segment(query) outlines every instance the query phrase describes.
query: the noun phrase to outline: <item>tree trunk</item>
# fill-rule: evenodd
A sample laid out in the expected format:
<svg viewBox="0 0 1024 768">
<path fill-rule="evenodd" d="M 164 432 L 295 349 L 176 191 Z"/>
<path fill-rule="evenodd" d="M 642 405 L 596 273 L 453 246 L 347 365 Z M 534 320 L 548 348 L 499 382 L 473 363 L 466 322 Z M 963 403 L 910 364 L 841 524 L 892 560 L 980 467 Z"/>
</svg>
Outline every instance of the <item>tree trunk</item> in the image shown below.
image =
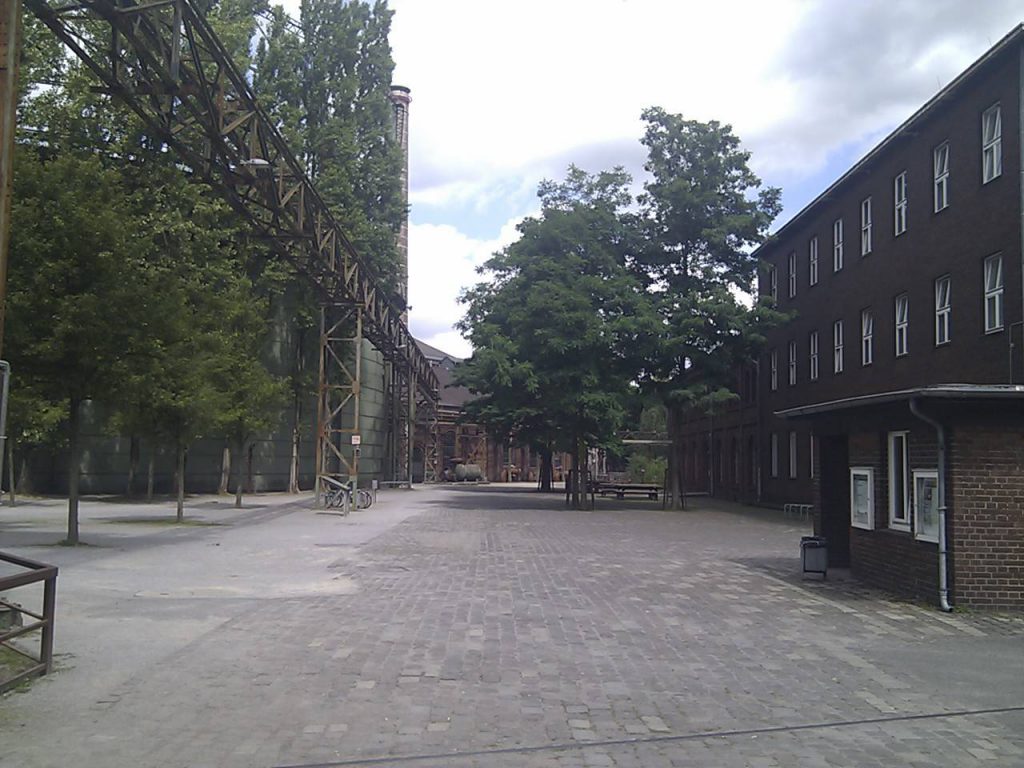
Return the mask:
<svg viewBox="0 0 1024 768">
<path fill-rule="evenodd" d="M 66 544 L 76 546 L 79 542 L 79 498 L 80 464 L 81 459 L 80 412 L 81 401 L 72 397 L 69 402 L 69 447 L 68 470 L 68 515 Z"/>
<path fill-rule="evenodd" d="M 297 422 L 296 421 L 292 434 L 291 459 L 290 463 L 288 492 L 294 494 L 300 493 L 298 477 L 299 473 L 300 433 Z"/>
<path fill-rule="evenodd" d="M 176 494 L 177 498 L 176 515 L 176 521 L 180 523 L 184 521 L 184 496 L 185 474 L 185 445 L 183 441 L 179 439 L 176 444 Z"/>
<path fill-rule="evenodd" d="M 155 452 L 151 451 L 148 462 L 147 477 L 147 482 L 146 501 L 152 501 L 154 491 L 155 469 Z"/>
<path fill-rule="evenodd" d="M 677 510 L 684 510 L 683 486 L 682 479 L 683 463 L 682 459 L 683 455 L 682 436 L 680 426 L 680 411 L 678 406 L 667 406 L 667 427 L 671 444 L 670 448 L 667 475 L 668 487 L 664 490 L 672 499 L 670 509 Z"/>
<path fill-rule="evenodd" d="M 570 496 L 570 503 L 573 509 L 584 509 L 586 500 L 586 478 L 587 474 L 585 444 L 582 439 L 575 439 L 573 443 L 573 467 Z"/>
<path fill-rule="evenodd" d="M 223 448 L 222 455 L 221 475 L 218 490 L 218 494 L 226 495 L 229 491 L 229 483 L 231 468 L 231 463 L 232 455 L 229 445 L 225 444 Z"/>
<path fill-rule="evenodd" d="M 300 492 L 299 481 L 301 434 L 300 426 L 303 420 L 301 391 L 298 386 L 305 366 L 305 336 L 304 331 L 300 330 L 297 335 L 295 350 L 293 389 L 293 419 L 291 457 L 289 476 L 288 492 L 296 494 Z"/>
<path fill-rule="evenodd" d="M 133 497 L 135 479 L 137 472 L 140 455 L 140 438 L 133 434 L 130 438 L 130 447 L 129 464 L 126 488 L 126 497 Z"/>
<path fill-rule="evenodd" d="M 244 442 L 237 443 L 237 455 L 234 464 L 235 486 L 235 508 L 239 510 L 242 506 L 243 484 L 243 460 L 242 458 L 245 454 L 245 447 Z"/>
<path fill-rule="evenodd" d="M 29 495 L 33 493 L 32 478 L 27 457 L 22 455 L 20 462 L 17 485 L 17 490 L 20 495 Z"/>
<path fill-rule="evenodd" d="M 14 455 L 14 439 L 9 437 L 6 441 L 6 449 L 9 480 L 9 502 L 12 507 L 16 504 L 16 479 Z"/>
<path fill-rule="evenodd" d="M 541 446 L 540 453 L 541 458 L 540 477 L 540 483 L 539 490 L 542 492 L 550 492 L 552 489 L 553 465 L 552 456 L 552 450 L 549 445 Z"/>
</svg>

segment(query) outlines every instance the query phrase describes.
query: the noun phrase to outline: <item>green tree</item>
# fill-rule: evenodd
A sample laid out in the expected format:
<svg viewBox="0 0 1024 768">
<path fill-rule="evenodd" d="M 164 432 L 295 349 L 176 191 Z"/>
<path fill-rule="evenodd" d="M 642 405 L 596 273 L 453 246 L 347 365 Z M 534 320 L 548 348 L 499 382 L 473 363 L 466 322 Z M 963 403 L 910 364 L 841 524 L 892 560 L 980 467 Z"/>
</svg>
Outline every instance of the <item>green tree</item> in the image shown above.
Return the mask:
<svg viewBox="0 0 1024 768">
<path fill-rule="evenodd" d="M 669 491 L 677 508 L 682 508 L 683 446 L 680 433 L 684 410 L 734 398 L 730 388 L 736 366 L 751 356 L 763 340 L 763 327 L 778 320 L 778 314 L 762 303 L 749 308 L 738 298 L 740 292 L 750 293 L 757 264 L 750 251 L 766 237 L 769 225 L 780 210 L 778 189 L 764 187 L 748 166 L 749 158 L 729 125 L 689 120 L 656 107 L 643 111 L 646 128 L 642 142 L 649 152 L 645 168 L 651 176 L 639 201 L 646 231 L 646 246 L 637 252 L 634 268 L 657 312 L 660 331 L 647 339 L 638 381 L 665 404 L 672 447 L 669 464 Z"/>
<path fill-rule="evenodd" d="M 241 508 L 244 483 L 242 467 L 250 443 L 257 435 L 271 431 L 279 420 L 287 395 L 286 382 L 271 375 L 259 360 L 260 347 L 265 335 L 264 322 L 258 313 L 261 304 L 265 307 L 265 302 L 249 302 L 243 305 L 236 305 L 234 314 L 226 318 L 225 329 L 220 332 L 221 353 L 210 359 L 210 383 L 217 390 L 218 402 L 212 428 L 230 442 L 235 481 L 235 506 Z"/>
<path fill-rule="evenodd" d="M 397 275 L 396 234 L 404 211 L 400 178 L 402 155 L 393 135 L 393 112 L 389 95 L 394 65 L 388 40 L 393 13 L 384 1 L 339 3 L 334 0 L 302 0 L 298 22 L 293 22 L 278 8 L 273 9 L 266 33 L 256 47 L 253 88 L 303 164 L 320 194 L 366 262 L 386 280 Z"/>
<path fill-rule="evenodd" d="M 130 230 L 125 223 L 130 207 L 117 173 L 105 167 L 98 156 L 59 155 L 42 161 L 34 151 L 21 149 L 17 156 L 8 297 L 7 352 L 20 377 L 44 403 L 63 403 L 67 422 L 69 508 L 67 541 L 73 545 L 79 541 L 78 520 L 82 406 L 88 400 L 108 401 L 142 352 L 135 329 L 144 327 L 151 313 L 147 302 L 158 290 L 140 264 Z"/>
<path fill-rule="evenodd" d="M 520 224 L 520 239 L 485 263 L 481 270 L 492 278 L 463 295 L 469 307 L 461 326 L 474 345 L 474 354 L 457 373 L 459 381 L 485 396 L 477 412 L 491 417 L 520 439 L 551 445 L 551 440 L 572 453 L 577 470 L 585 466 L 587 448 L 612 442 L 623 414 L 623 403 L 634 368 L 631 352 L 640 336 L 650 332 L 649 317 L 640 287 L 626 269 L 627 258 L 636 241 L 631 218 L 624 214 L 632 201 L 628 192 L 630 177 L 620 169 L 591 175 L 571 166 L 563 183 L 544 182 L 539 189 L 543 213 Z M 571 491 L 574 505 L 583 505 L 586 491 L 577 484 Z"/>
</svg>

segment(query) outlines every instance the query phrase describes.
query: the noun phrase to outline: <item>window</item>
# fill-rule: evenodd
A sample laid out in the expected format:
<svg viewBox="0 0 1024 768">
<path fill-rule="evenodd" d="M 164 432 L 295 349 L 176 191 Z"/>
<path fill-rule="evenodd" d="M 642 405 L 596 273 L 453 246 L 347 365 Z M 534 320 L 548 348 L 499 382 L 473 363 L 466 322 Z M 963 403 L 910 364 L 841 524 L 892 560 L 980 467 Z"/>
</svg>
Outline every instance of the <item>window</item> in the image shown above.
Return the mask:
<svg viewBox="0 0 1024 768">
<path fill-rule="evenodd" d="M 794 431 L 790 431 L 789 434 L 789 467 L 788 465 L 790 479 L 796 479 L 798 475 L 797 456 L 797 433 Z"/>
<path fill-rule="evenodd" d="M 834 223 L 833 228 L 834 270 L 837 272 L 843 268 L 843 223 L 842 219 L 838 219 Z"/>
<path fill-rule="evenodd" d="M 861 256 L 869 254 L 872 250 L 872 199 L 869 197 L 862 201 L 861 208 Z"/>
<path fill-rule="evenodd" d="M 935 280 L 935 342 L 936 346 L 950 342 L 951 279 L 948 274 Z"/>
<path fill-rule="evenodd" d="M 777 275 L 775 267 L 770 264 L 767 269 L 768 294 L 772 299 L 777 301 L 778 297 L 777 288 Z"/>
<path fill-rule="evenodd" d="M 769 354 L 770 376 L 770 387 L 771 391 L 776 391 L 778 388 L 778 370 L 777 351 L 773 349 Z"/>
<path fill-rule="evenodd" d="M 815 476 L 814 459 L 814 438 L 812 433 L 809 437 L 809 478 L 813 480 Z"/>
<path fill-rule="evenodd" d="M 908 438 L 908 432 L 890 432 L 888 436 L 888 463 L 890 527 L 895 529 L 910 530 L 910 504 Z"/>
<path fill-rule="evenodd" d="M 905 232 L 907 227 L 907 197 L 906 172 L 902 172 L 894 178 L 894 235 L 898 236 Z"/>
<path fill-rule="evenodd" d="M 913 470 L 913 493 L 915 538 L 938 543 L 939 532 L 938 509 L 938 481 L 937 470 Z"/>
<path fill-rule="evenodd" d="M 850 476 L 851 526 L 870 530 L 874 528 L 874 492 L 873 469 L 869 467 L 850 467 Z"/>
<path fill-rule="evenodd" d="M 789 385 L 794 387 L 797 383 L 797 345 L 796 341 L 790 341 L 788 350 L 789 354 L 788 366 L 789 376 Z"/>
<path fill-rule="evenodd" d="M 949 148 L 949 143 L 945 142 L 934 149 L 933 156 L 934 192 L 933 196 L 935 213 L 948 207 Z"/>
<path fill-rule="evenodd" d="M 812 331 L 809 336 L 809 376 L 810 380 L 815 381 L 819 379 L 819 339 L 817 331 Z"/>
<path fill-rule="evenodd" d="M 987 183 L 1001 175 L 1001 107 L 997 103 L 985 111 L 982 116 L 982 149 L 983 171 L 983 183 Z"/>
<path fill-rule="evenodd" d="M 861 353 L 862 351 L 862 366 L 872 365 L 873 361 L 873 314 L 870 309 L 864 309 L 861 314 L 862 342 Z"/>
<path fill-rule="evenodd" d="M 809 284 L 812 286 L 818 284 L 818 239 L 816 235 L 809 240 Z"/>
<path fill-rule="evenodd" d="M 779 453 L 778 434 L 773 432 L 770 436 L 770 473 L 773 478 L 778 476 Z"/>
<path fill-rule="evenodd" d="M 838 319 L 834 324 L 833 332 L 834 342 L 834 373 L 838 374 L 843 372 L 843 356 L 844 344 L 843 321 Z"/>
<path fill-rule="evenodd" d="M 909 302 L 907 294 L 904 294 L 895 298 L 895 354 L 897 357 L 906 355 L 908 351 L 908 341 L 907 337 L 908 327 L 908 310 Z"/>
<path fill-rule="evenodd" d="M 796 254 L 795 252 L 791 252 L 788 257 L 788 296 L 791 298 L 795 297 L 797 293 L 797 277 Z"/>
<path fill-rule="evenodd" d="M 1000 331 L 1003 327 L 1003 284 L 1002 261 L 1001 255 L 995 255 L 987 258 L 984 263 L 984 286 L 985 292 L 984 297 L 985 333 Z"/>
</svg>

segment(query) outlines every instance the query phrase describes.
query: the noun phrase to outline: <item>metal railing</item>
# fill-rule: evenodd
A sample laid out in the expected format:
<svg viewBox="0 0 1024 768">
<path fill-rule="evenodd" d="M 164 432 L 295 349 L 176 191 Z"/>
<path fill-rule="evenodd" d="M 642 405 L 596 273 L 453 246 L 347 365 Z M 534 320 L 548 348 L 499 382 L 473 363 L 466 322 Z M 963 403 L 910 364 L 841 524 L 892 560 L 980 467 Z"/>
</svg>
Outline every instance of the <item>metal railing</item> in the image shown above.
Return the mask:
<svg viewBox="0 0 1024 768">
<path fill-rule="evenodd" d="M 38 613 L 0 597 L 0 605 L 10 610 L 13 616 L 25 615 L 35 621 L 19 626 L 12 626 L 0 631 L 0 646 L 28 659 L 32 665 L 9 677 L 0 678 L 0 692 L 7 690 L 32 677 L 48 674 L 52 671 L 56 583 L 58 567 L 0 552 L 0 562 L 9 563 L 25 570 L 21 572 L 0 577 L 0 593 L 43 581 L 42 613 Z M 41 631 L 38 654 L 34 654 L 12 643 L 14 639 L 35 631 Z"/>
</svg>

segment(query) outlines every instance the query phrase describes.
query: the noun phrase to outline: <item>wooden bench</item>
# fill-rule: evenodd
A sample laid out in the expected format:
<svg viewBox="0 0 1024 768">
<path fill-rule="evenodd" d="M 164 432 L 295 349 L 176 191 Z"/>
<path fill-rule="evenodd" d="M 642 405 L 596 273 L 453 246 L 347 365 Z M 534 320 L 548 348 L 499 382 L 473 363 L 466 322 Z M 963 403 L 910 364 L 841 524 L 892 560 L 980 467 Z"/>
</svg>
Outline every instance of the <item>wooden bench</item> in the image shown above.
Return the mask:
<svg viewBox="0 0 1024 768">
<path fill-rule="evenodd" d="M 593 491 L 602 496 L 613 494 L 619 499 L 623 499 L 627 496 L 644 496 L 649 499 L 654 500 L 658 500 L 662 487 L 654 484 L 597 482 L 594 485 Z"/>
</svg>

